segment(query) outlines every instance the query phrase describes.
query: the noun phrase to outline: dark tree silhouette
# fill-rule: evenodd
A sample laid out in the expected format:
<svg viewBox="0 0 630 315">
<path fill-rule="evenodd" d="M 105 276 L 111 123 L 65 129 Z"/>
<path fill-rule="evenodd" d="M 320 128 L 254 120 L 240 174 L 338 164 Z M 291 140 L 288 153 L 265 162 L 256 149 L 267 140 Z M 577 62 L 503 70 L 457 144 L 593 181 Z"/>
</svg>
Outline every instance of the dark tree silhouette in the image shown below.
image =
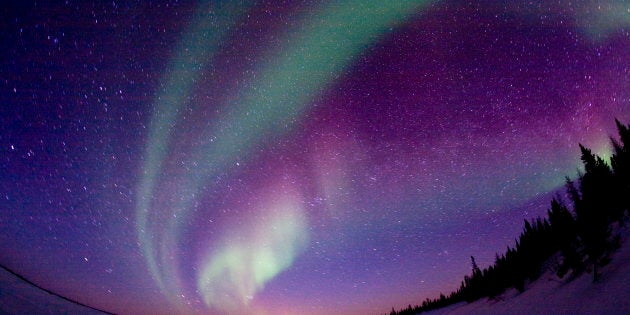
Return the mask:
<svg viewBox="0 0 630 315">
<path fill-rule="evenodd" d="M 602 158 L 595 155 L 588 149 L 580 145 L 585 172 L 579 179 L 580 191 L 580 197 L 573 200 L 577 219 L 578 235 L 582 242 L 587 265 L 593 268 L 593 276 L 595 281 L 598 277 L 598 273 L 597 269 L 601 264 L 607 248 L 609 244 L 610 231 L 609 220 L 614 204 L 612 194 L 614 190 L 612 187 L 613 183 L 612 171 Z"/>
<path fill-rule="evenodd" d="M 619 135 L 620 141 L 618 141 L 613 138 L 611 140 L 613 147 L 613 154 L 611 158 L 611 164 L 615 180 L 616 196 L 618 197 L 615 201 L 618 210 L 613 214 L 613 218 L 622 224 L 623 220 L 622 219 L 625 212 L 630 211 L 630 198 L 626 197 L 630 194 L 630 125 L 626 126 L 615 120 Z"/>
<path fill-rule="evenodd" d="M 552 228 L 554 245 L 559 249 L 563 260 L 558 264 L 557 273 L 558 277 L 563 277 L 569 270 L 573 270 L 577 274 L 581 271 L 581 258 L 578 250 L 577 235 L 575 219 L 566 206 L 558 197 L 552 199 L 551 207 L 548 211 L 549 220 Z"/>
<path fill-rule="evenodd" d="M 573 214 L 558 196 L 552 199 L 546 218 L 537 218 L 531 221 L 525 220 L 523 230 L 515 242 L 514 247 L 508 247 L 503 255 L 496 254 L 494 264 L 482 270 L 471 255 L 472 273 L 464 277 L 459 288 L 447 295 L 441 293 L 439 298 L 433 299 L 428 298 L 419 305 L 397 311 L 393 308 L 390 315 L 403 314 L 416 314 L 463 301 L 470 302 L 483 297 L 495 297 L 511 287 L 524 292 L 526 283 L 539 277 L 549 265 L 549 260 L 558 252 L 561 258 L 555 266 L 555 272 L 561 278 L 570 273 L 569 281 L 579 275 L 585 270 L 592 270 L 594 282 L 599 278 L 601 267 L 608 262 L 610 253 L 619 246 L 619 238 L 611 235 L 613 223 L 622 225 L 630 210 L 630 125 L 623 125 L 616 119 L 619 141 L 612 138 L 613 152 L 609 165 L 600 157 L 592 153 L 590 149 L 580 145 L 581 157 L 584 167 L 584 172 L 579 172 L 576 181 L 566 179 L 566 192 L 573 206 Z"/>
</svg>

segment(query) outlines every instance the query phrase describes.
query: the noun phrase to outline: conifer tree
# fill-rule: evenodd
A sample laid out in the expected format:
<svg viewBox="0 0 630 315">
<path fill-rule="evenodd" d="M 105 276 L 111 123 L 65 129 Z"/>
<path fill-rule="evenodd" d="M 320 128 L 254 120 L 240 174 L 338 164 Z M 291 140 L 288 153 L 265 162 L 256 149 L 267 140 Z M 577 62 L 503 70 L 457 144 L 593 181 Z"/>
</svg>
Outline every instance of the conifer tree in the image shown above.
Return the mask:
<svg viewBox="0 0 630 315">
<path fill-rule="evenodd" d="M 575 223 L 575 219 L 566 206 L 558 197 L 552 199 L 551 207 L 548 211 L 548 215 L 551 226 L 555 248 L 560 250 L 563 260 L 558 267 L 557 274 L 559 277 L 563 277 L 569 270 L 573 270 L 574 272 L 579 272 L 580 269 L 581 259 L 578 253 L 577 236 Z"/>
<path fill-rule="evenodd" d="M 614 196 L 610 195 L 613 190 L 613 179 L 611 170 L 601 158 L 595 155 L 588 149 L 580 145 L 585 172 L 580 179 L 581 206 L 575 208 L 577 219 L 578 234 L 584 247 L 584 252 L 587 257 L 587 264 L 593 268 L 593 277 L 595 281 L 598 277 L 598 269 L 609 245 L 610 230 L 609 223 L 610 212 L 614 207 Z"/>
<path fill-rule="evenodd" d="M 617 212 L 614 214 L 613 218 L 621 223 L 625 212 L 630 210 L 630 125 L 626 126 L 621 123 L 617 120 L 615 120 L 620 140 L 618 141 L 613 138 L 611 140 L 613 147 L 613 154 L 611 158 L 611 164 L 615 179 L 616 189 Z"/>
<path fill-rule="evenodd" d="M 557 271 L 560 278 L 571 270 L 574 277 L 586 267 L 592 268 L 594 281 L 599 275 L 598 269 L 606 263 L 607 256 L 614 248 L 615 243 L 611 238 L 611 224 L 615 221 L 622 223 L 626 212 L 630 210 L 630 125 L 626 126 L 616 120 L 620 141 L 611 138 L 614 150 L 610 166 L 600 157 L 592 153 L 590 149 L 580 145 L 581 157 L 584 167 L 584 172 L 578 172 L 578 178 L 574 181 L 566 178 L 566 192 L 573 205 L 573 214 L 558 196 L 552 199 L 551 206 L 547 211 L 548 219 L 540 218 L 530 221 L 525 220 L 522 233 L 515 241 L 514 247 L 508 246 L 504 255 L 496 254 L 494 264 L 482 270 L 478 266 L 473 256 L 471 256 L 472 274 L 465 276 L 459 288 L 448 295 L 440 294 L 439 298 L 433 299 L 427 298 L 420 306 L 408 307 L 397 312 L 393 308 L 391 314 L 416 314 L 462 301 L 470 302 L 485 296 L 494 297 L 511 286 L 523 292 L 526 279 L 533 280 L 542 273 L 545 261 L 555 253 L 559 251 L 563 258 Z"/>
</svg>

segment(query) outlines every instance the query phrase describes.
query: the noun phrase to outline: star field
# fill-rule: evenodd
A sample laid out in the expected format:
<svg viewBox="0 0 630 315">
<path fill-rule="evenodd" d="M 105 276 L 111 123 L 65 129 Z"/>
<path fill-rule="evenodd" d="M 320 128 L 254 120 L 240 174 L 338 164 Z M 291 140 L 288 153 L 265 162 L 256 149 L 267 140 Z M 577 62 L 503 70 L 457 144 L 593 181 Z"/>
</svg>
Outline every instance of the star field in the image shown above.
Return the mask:
<svg viewBox="0 0 630 315">
<path fill-rule="evenodd" d="M 496 1 L 480 3 L 461 1 L 295 1 L 104 2 L 97 4 L 69 1 L 52 4 L 37 2 L 11 4 L 1 13 L 0 104 L 0 262 L 53 292 L 114 313 L 199 314 L 378 314 L 453 290 L 470 270 L 469 257 L 473 254 L 482 268 L 514 241 L 524 220 L 544 214 L 551 197 L 579 167 L 579 142 L 605 157 L 609 155 L 609 136 L 615 133 L 614 118 L 630 122 L 630 47 L 628 5 L 622 1 Z"/>
</svg>

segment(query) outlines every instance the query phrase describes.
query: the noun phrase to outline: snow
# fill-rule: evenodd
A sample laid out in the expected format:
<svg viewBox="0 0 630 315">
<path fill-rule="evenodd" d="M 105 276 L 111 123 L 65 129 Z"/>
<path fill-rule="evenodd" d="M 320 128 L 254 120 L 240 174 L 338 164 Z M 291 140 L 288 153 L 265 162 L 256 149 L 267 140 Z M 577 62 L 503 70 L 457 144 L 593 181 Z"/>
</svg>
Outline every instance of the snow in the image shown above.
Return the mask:
<svg viewBox="0 0 630 315">
<path fill-rule="evenodd" d="M 468 304 L 463 302 L 443 308 L 423 313 L 433 315 L 460 314 L 630 314 L 630 228 L 626 228 L 622 236 L 622 247 L 612 255 L 612 261 L 606 266 L 602 268 L 601 278 L 596 282 L 592 282 L 592 274 L 586 273 L 570 282 L 560 279 L 551 272 L 545 273 L 537 280 L 527 286 L 527 290 L 520 294 L 514 289 L 509 290 L 499 297 L 493 300 L 485 298 Z"/>
<path fill-rule="evenodd" d="M 83 306 L 72 303 L 54 295 L 52 295 L 18 278 L 4 269 L 0 268 L 0 314 L 104 314 Z"/>
<path fill-rule="evenodd" d="M 514 289 L 509 290 L 498 298 L 492 300 L 484 299 L 468 304 L 463 302 L 421 314 L 439 315 L 454 314 L 630 314 L 630 226 L 623 233 L 622 246 L 612 257 L 612 261 L 602 269 L 601 278 L 596 283 L 592 283 L 592 274 L 586 273 L 570 282 L 560 279 L 551 272 L 547 272 L 536 281 L 527 286 L 527 290 L 520 294 Z M 67 301 L 39 289 L 21 280 L 0 267 L 0 314 L 103 314 L 93 310 Z"/>
</svg>

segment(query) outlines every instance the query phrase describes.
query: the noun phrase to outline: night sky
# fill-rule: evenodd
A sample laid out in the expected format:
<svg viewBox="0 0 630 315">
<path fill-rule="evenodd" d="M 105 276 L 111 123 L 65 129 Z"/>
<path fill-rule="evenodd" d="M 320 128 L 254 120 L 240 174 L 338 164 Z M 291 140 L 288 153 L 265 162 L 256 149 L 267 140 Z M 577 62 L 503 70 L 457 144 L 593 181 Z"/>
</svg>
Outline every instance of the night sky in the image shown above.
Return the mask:
<svg viewBox="0 0 630 315">
<path fill-rule="evenodd" d="M 630 5 L 622 1 L 358 1 L 272 1 L 252 2 L 104 1 L 94 5 L 80 1 L 6 2 L 0 17 L 0 262 L 41 286 L 78 301 L 116 313 L 249 314 L 380 314 L 454 290 L 469 271 L 471 254 L 483 268 L 515 241 L 525 220 L 544 214 L 551 197 L 563 184 L 565 176 L 575 176 L 579 165 L 579 142 L 605 157 L 609 155 L 609 136 L 615 134 L 614 118 L 630 123 Z"/>
</svg>

